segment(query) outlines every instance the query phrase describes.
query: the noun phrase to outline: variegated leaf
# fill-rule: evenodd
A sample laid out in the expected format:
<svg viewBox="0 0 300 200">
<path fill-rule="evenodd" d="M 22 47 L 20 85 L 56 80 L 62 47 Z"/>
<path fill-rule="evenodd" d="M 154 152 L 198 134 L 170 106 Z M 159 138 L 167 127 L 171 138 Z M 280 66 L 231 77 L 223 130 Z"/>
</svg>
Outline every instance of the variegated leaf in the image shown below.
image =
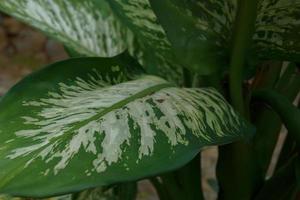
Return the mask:
<svg viewBox="0 0 300 200">
<path fill-rule="evenodd" d="M 157 19 L 152 9 L 148 0 L 106 0 L 110 5 L 114 13 L 118 16 L 120 21 L 127 27 L 131 30 L 135 37 L 133 43 L 128 46 L 130 53 L 137 58 L 142 66 L 144 66 L 148 73 L 154 74 L 162 76 L 170 81 L 181 84 L 182 82 L 182 68 L 172 50 L 171 45 L 162 27 L 157 21 Z"/>
<path fill-rule="evenodd" d="M 87 58 L 73 59 L 54 64 L 27 77 L 10 90 L 0 101 L 0 138 L 1 142 L 0 153 L 0 192 L 16 195 L 39 197 L 73 192 L 92 187 L 139 179 L 178 168 L 194 157 L 200 149 L 208 145 L 223 144 L 228 143 L 252 133 L 251 127 L 239 117 L 219 93 L 213 89 L 208 88 L 198 89 L 177 88 L 168 82 L 158 77 L 147 75 L 134 75 L 128 71 L 135 67 L 134 63 L 127 63 L 122 56 L 113 58 Z"/>
<path fill-rule="evenodd" d="M 72 200 L 72 195 L 66 195 L 62 196 L 48 198 L 42 199 L 29 199 L 32 200 Z M 13 197 L 6 195 L 0 195 L 0 200 L 29 200 L 28 198 L 14 197 Z M 106 200 L 108 199 L 104 199 L 102 200 Z M 94 199 L 92 200 L 97 200 L 95 199 Z"/>
<path fill-rule="evenodd" d="M 259 8 L 256 25 L 256 33 L 254 37 L 255 43 L 255 50 L 260 58 L 265 59 L 275 59 L 295 61 L 300 61 L 300 36 L 299 38 L 300 30 L 300 0 L 259 0 Z"/>
<path fill-rule="evenodd" d="M 186 1 L 178 0 L 150 0 L 152 6 L 160 22 L 164 27 L 178 57 L 180 58 L 184 65 L 201 74 L 209 74 L 225 64 L 227 60 L 227 54 L 229 53 L 230 43 L 234 23 L 237 10 L 237 0 L 184 0 Z"/>
<path fill-rule="evenodd" d="M 141 34 L 138 32 L 133 33 L 127 29 L 128 25 L 127 20 L 120 20 L 124 23 L 122 25 L 113 13 L 109 5 L 104 0 L 85 0 L 81 1 L 73 0 L 21 0 L 17 1 L 13 0 L 4 0 L 0 2 L 0 10 L 12 15 L 25 22 L 43 31 L 50 36 L 62 42 L 69 50 L 77 55 L 96 56 L 108 57 L 116 55 L 120 53 L 125 49 L 129 49 L 131 54 L 136 57 L 149 73 L 155 74 L 159 71 L 161 75 L 176 83 L 182 83 L 182 67 L 177 65 L 172 54 L 169 50 L 169 44 L 163 35 L 163 31 L 160 26 L 158 32 L 149 32 L 145 31 Z M 155 16 L 149 10 L 145 13 L 150 13 L 151 17 Z M 158 23 L 148 25 L 159 27 Z M 132 30 L 137 30 L 138 26 Z M 158 39 L 156 34 L 160 34 Z M 139 18 L 144 16 L 135 16 Z M 133 27 L 129 25 L 129 28 Z M 160 66 L 158 70 L 157 66 Z"/>
<path fill-rule="evenodd" d="M 30 0 L 0 0 L 0 10 L 12 15 L 25 22 L 41 30 L 50 36 L 62 42 L 71 49 L 82 55 L 95 56 L 113 56 L 119 54 L 127 48 L 126 37 L 130 37 L 131 34 L 117 21 L 111 12 L 110 8 L 105 1 L 83 0 Z"/>
</svg>

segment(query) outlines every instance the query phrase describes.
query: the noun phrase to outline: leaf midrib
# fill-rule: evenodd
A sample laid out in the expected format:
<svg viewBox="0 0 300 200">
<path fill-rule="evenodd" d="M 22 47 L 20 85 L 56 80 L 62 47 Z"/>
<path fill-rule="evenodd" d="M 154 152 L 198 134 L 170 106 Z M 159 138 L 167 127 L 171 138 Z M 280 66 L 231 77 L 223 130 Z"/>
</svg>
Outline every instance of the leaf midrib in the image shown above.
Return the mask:
<svg viewBox="0 0 300 200">
<path fill-rule="evenodd" d="M 174 87 L 174 85 L 170 83 L 162 83 L 164 84 L 159 84 L 148 88 L 141 91 L 131 96 L 116 103 L 111 106 L 104 109 L 104 110 L 93 116 L 80 122 L 76 122 L 76 123 L 72 129 L 68 131 L 72 132 L 87 124 L 91 121 L 97 120 L 106 114 L 114 110 L 121 108 L 127 104 L 137 99 L 142 98 L 160 90 L 165 88 Z"/>
</svg>

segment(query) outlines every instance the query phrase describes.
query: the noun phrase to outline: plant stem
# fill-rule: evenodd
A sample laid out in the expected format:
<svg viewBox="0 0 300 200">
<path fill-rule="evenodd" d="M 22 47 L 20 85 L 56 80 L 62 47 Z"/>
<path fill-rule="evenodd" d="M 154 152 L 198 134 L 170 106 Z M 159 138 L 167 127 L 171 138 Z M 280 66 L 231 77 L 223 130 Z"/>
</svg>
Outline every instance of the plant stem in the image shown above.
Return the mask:
<svg viewBox="0 0 300 200">
<path fill-rule="evenodd" d="M 192 84 L 194 76 L 192 74 L 188 69 L 184 68 L 183 69 L 183 80 L 184 78 L 183 82 L 184 81 L 183 83 L 184 87 L 188 87 L 186 88 L 192 87 Z"/>
<path fill-rule="evenodd" d="M 258 166 L 261 170 L 261 174 L 256 174 L 261 177 L 261 182 L 263 183 L 265 175 L 270 164 L 274 149 L 277 142 L 281 127 L 282 123 L 278 115 L 272 110 L 267 106 L 260 104 L 253 104 L 252 110 L 253 120 L 252 122 L 256 125 L 257 130 L 253 140 L 256 159 Z M 256 87 L 253 87 L 252 90 L 263 89 L 273 89 L 280 93 L 288 98 L 290 102 L 293 102 L 300 90 L 300 74 L 297 74 L 297 70 L 295 65 L 291 64 L 290 63 L 284 71 L 282 75 L 280 75 L 282 70 L 278 71 L 277 66 L 270 66 L 271 71 L 266 72 L 262 75 L 263 79 L 259 81 L 260 83 L 256 84 Z M 266 124 L 273 124 L 270 126 L 266 126 Z M 278 78 L 274 78 L 279 74 Z"/>
<path fill-rule="evenodd" d="M 180 200 L 184 199 L 185 196 L 181 188 L 180 188 L 176 179 L 173 172 L 169 172 L 171 173 L 167 173 L 161 176 L 160 176 L 162 180 L 163 184 L 166 188 L 168 193 L 170 196 L 172 200 Z"/>
<path fill-rule="evenodd" d="M 219 200 L 250 200 L 255 186 L 256 179 L 254 176 L 257 170 L 253 168 L 253 160 L 255 160 L 251 144 L 248 144 L 241 142 L 219 147 L 219 157 L 217 167 L 217 176 L 219 181 L 220 187 Z M 243 92 L 243 70 L 246 63 L 246 57 L 247 53 L 250 49 L 255 26 L 258 0 L 238 0 L 238 9 L 235 21 L 231 49 L 229 83 L 230 99 L 233 106 L 241 115 L 245 117 L 248 115 L 245 108 Z"/>
<path fill-rule="evenodd" d="M 250 48 L 252 36 L 253 36 L 257 10 L 257 0 L 240 0 L 239 3 L 238 11 L 234 28 L 230 65 L 230 73 L 229 77 L 230 85 L 230 96 L 232 104 L 236 110 L 240 112 L 241 114 L 245 116 L 245 107 L 243 97 L 243 90 L 242 86 L 243 82 L 243 69 L 245 62 L 247 52 Z"/>
<path fill-rule="evenodd" d="M 201 154 L 199 153 L 194 159 L 182 168 L 176 171 L 176 175 L 177 179 L 179 182 L 182 189 L 185 193 L 185 199 L 188 200 L 202 200 L 204 199 L 201 181 Z"/>
<path fill-rule="evenodd" d="M 288 130 L 291 135 L 296 141 L 298 143 L 300 143 L 300 111 L 297 107 L 292 104 L 287 97 L 273 90 L 261 89 L 263 90 L 258 90 L 253 93 L 253 98 L 259 100 L 260 100 L 269 105 L 280 117 L 285 126 Z"/>
<path fill-rule="evenodd" d="M 153 177 L 149 179 L 152 184 L 155 188 L 160 200 L 169 200 L 171 198 L 167 192 L 163 184 L 159 182 L 158 178 L 154 177 Z"/>
</svg>

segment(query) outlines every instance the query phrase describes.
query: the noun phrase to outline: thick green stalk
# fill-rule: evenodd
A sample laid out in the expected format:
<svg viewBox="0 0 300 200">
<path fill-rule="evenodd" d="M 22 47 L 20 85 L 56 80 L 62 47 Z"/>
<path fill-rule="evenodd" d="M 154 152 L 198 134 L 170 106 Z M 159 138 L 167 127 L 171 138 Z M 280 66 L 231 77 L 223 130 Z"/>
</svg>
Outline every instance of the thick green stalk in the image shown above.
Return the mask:
<svg viewBox="0 0 300 200">
<path fill-rule="evenodd" d="M 198 154 L 192 161 L 182 168 L 176 171 L 176 175 L 177 179 L 180 184 L 181 187 L 185 194 L 185 199 L 188 200 L 202 200 L 204 199 L 201 182 L 201 154 Z"/>
<path fill-rule="evenodd" d="M 257 0 L 239 0 L 238 11 L 234 27 L 234 31 L 233 35 L 231 56 L 230 63 L 230 73 L 229 77 L 230 91 L 230 96 L 232 104 L 236 110 L 240 112 L 243 115 L 245 115 L 245 108 L 243 96 L 243 90 L 242 86 L 243 82 L 243 70 L 245 63 L 247 53 L 250 49 L 250 47 L 254 31 L 257 9 Z"/>
<path fill-rule="evenodd" d="M 251 143 L 238 142 L 233 144 L 227 145 L 219 148 L 219 158 L 217 168 L 217 174 L 220 186 L 219 200 L 251 200 L 257 177 L 254 176 L 257 172 L 252 162 L 255 161 L 255 156 L 253 152 Z M 230 99 L 233 106 L 240 114 L 246 117 L 247 115 L 245 107 L 243 92 L 243 75 L 247 52 L 250 48 L 255 26 L 257 7 L 257 0 L 238 0 L 238 11 L 235 23 L 232 41 L 230 65 L 229 83 Z"/>
<path fill-rule="evenodd" d="M 260 174 L 257 174 L 261 180 L 259 184 L 263 183 L 268 168 L 270 164 L 274 149 L 277 142 L 281 127 L 282 124 L 278 115 L 271 109 L 267 106 L 260 104 L 256 104 L 252 106 L 252 113 L 253 123 L 257 126 L 257 131 L 254 138 L 254 150 L 256 155 L 257 167 L 260 171 Z M 300 76 L 297 74 L 295 66 L 291 64 L 285 69 L 284 73 L 280 76 L 279 66 L 274 63 L 261 76 L 259 75 L 255 78 L 259 79 L 255 85 L 252 89 L 254 90 L 261 89 L 273 89 L 285 96 L 292 102 L 297 95 L 300 89 Z M 266 126 L 266 124 L 271 124 L 270 126 Z"/>
<path fill-rule="evenodd" d="M 251 200 L 253 195 L 258 189 L 256 183 L 260 180 L 256 175 L 259 173 L 254 162 L 256 162 L 252 143 L 240 142 L 232 144 L 219 147 L 219 156 L 217 166 L 217 176 L 219 183 L 219 193 L 218 200 Z"/>
<path fill-rule="evenodd" d="M 159 200 L 169 200 L 171 198 L 163 184 L 157 179 L 159 178 L 153 177 L 149 179 L 152 184 L 155 188 L 159 198 Z"/>
<path fill-rule="evenodd" d="M 183 71 L 183 83 L 184 87 L 192 87 L 194 77 L 193 75 L 188 69 L 184 68 L 182 69 Z"/>
<path fill-rule="evenodd" d="M 169 172 L 171 173 L 167 173 L 161 176 L 162 182 L 171 198 L 169 199 L 172 200 L 180 200 L 185 199 L 185 195 L 183 190 L 180 187 L 175 176 L 175 173 L 173 172 Z"/>
<path fill-rule="evenodd" d="M 272 90 L 263 89 L 261 90 L 256 91 L 252 94 L 254 99 L 262 101 L 272 107 L 272 108 L 279 116 L 293 138 L 299 143 L 300 143 L 300 110 L 290 102 L 286 96 L 284 96 L 277 92 Z"/>
</svg>

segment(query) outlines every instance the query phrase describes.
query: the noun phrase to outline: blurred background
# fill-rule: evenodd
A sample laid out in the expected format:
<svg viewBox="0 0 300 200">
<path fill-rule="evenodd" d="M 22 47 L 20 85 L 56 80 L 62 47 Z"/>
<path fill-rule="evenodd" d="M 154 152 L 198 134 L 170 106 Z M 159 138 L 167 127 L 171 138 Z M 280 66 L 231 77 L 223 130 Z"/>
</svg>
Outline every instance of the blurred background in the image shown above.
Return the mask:
<svg viewBox="0 0 300 200">
<path fill-rule="evenodd" d="M 6 15 L 0 13 L 0 96 L 10 87 L 21 78 L 27 74 L 41 66 L 60 60 L 64 59 L 68 57 L 63 48 L 60 44 L 48 38 L 43 34 L 19 22 L 13 18 Z"/>
</svg>

